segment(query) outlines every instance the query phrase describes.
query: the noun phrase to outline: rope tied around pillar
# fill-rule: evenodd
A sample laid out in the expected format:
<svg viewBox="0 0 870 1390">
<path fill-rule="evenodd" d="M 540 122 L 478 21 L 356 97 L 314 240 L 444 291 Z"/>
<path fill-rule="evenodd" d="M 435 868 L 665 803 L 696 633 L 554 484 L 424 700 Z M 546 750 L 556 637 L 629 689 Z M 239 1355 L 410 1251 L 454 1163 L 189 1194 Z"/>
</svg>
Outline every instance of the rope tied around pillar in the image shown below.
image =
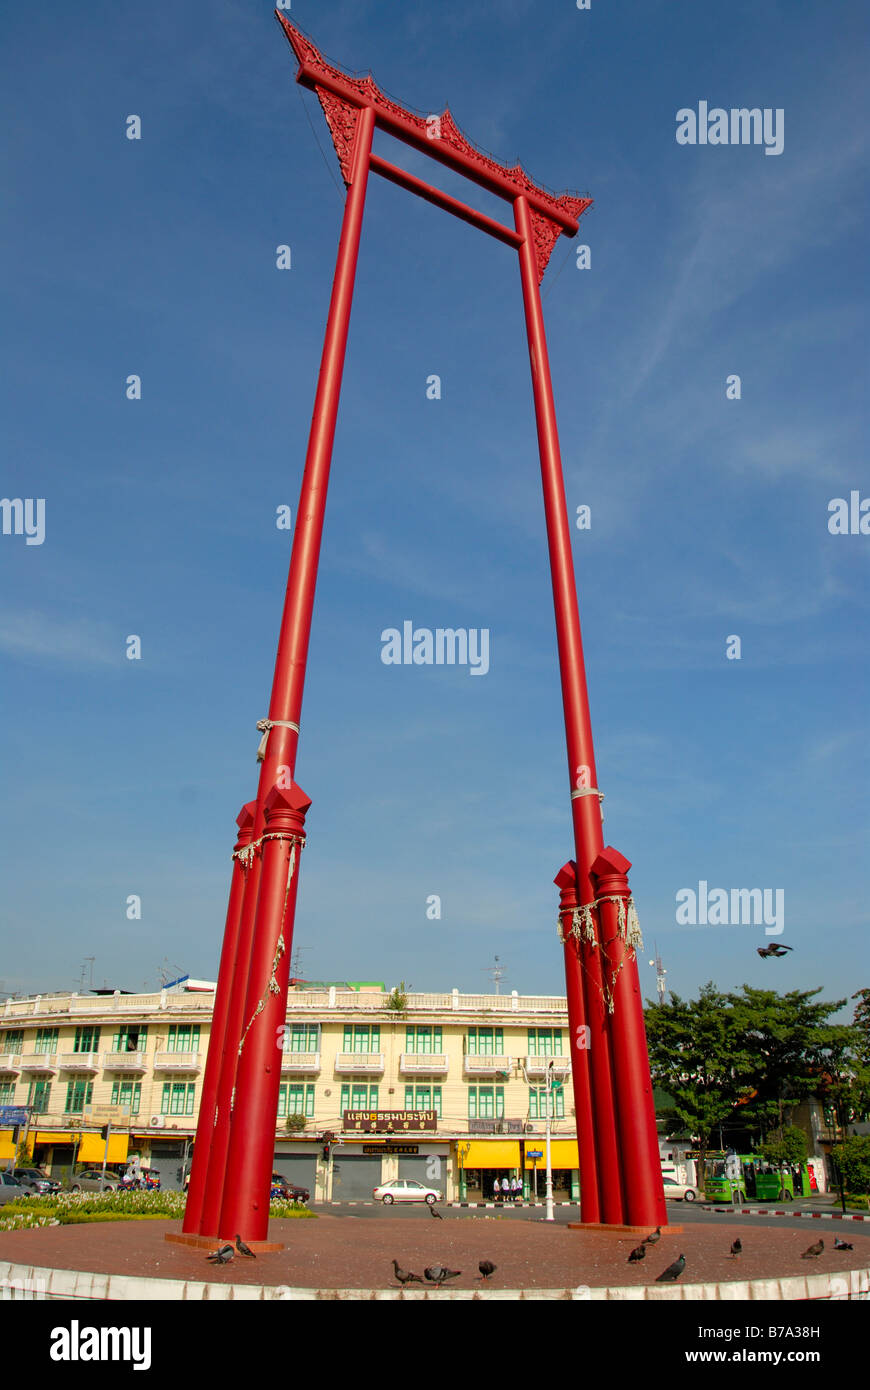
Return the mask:
<svg viewBox="0 0 870 1390">
<path fill-rule="evenodd" d="M 272 728 L 277 726 L 289 728 L 299 733 L 300 729 L 296 722 L 290 720 L 272 719 L 266 718 L 258 721 L 256 727 L 262 736 L 258 748 L 256 757 L 258 762 L 264 762 L 269 735 Z"/>
<path fill-rule="evenodd" d="M 245 849 L 254 849 L 268 839 L 289 841 L 290 849 L 288 861 L 288 870 L 281 921 L 267 985 L 242 1035 L 238 1049 L 238 1056 L 241 1056 L 247 1036 L 257 1017 L 264 1011 L 269 993 L 280 995 L 280 989 L 276 977 L 278 965 L 286 950 L 286 945 L 283 932 L 289 894 L 296 867 L 297 847 L 304 848 L 305 837 L 284 832 L 272 832 L 265 834 Z M 246 852 L 242 850 L 240 856 Z"/>
<path fill-rule="evenodd" d="M 643 946 L 642 936 L 637 913 L 633 898 L 618 894 L 607 894 L 574 909 L 568 935 L 580 943 L 585 940 L 593 949 L 601 945 L 606 948 L 614 940 L 623 939 L 632 959 L 636 959 L 637 950 Z M 603 902 L 615 902 L 617 906 L 617 934 L 601 943 L 596 939 L 593 913 Z M 614 986 L 627 956 L 623 956 L 609 981 L 602 975 L 600 991 L 608 1013 L 614 1014 Z M 558 933 L 560 942 L 565 945 L 566 937 L 561 924 L 561 913 L 558 920 Z M 579 959 L 582 967 L 586 968 L 581 955 Z"/>
</svg>

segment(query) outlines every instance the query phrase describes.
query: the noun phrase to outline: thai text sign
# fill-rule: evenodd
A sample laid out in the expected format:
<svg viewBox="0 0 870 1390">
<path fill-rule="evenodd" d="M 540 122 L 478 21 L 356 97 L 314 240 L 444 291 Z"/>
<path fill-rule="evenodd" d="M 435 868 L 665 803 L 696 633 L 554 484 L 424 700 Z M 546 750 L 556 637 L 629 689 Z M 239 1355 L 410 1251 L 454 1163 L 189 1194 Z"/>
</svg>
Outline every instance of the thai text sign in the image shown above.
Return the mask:
<svg viewBox="0 0 870 1390">
<path fill-rule="evenodd" d="M 396 1133 L 414 1131 L 437 1130 L 437 1116 L 435 1110 L 367 1111 L 348 1110 L 343 1112 L 342 1122 L 344 1131 Z"/>
</svg>

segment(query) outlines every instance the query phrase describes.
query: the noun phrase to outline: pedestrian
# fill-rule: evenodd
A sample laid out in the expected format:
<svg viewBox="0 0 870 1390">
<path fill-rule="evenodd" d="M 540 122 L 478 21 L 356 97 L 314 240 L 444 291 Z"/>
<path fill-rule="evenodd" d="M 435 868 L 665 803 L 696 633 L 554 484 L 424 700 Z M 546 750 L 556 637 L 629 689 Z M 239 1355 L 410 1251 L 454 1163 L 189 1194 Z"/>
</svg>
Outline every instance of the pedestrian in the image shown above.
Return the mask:
<svg viewBox="0 0 870 1390">
<path fill-rule="evenodd" d="M 511 1188 L 513 1197 L 516 1202 L 522 1199 L 522 1184 L 518 1174 L 512 1179 Z"/>
</svg>

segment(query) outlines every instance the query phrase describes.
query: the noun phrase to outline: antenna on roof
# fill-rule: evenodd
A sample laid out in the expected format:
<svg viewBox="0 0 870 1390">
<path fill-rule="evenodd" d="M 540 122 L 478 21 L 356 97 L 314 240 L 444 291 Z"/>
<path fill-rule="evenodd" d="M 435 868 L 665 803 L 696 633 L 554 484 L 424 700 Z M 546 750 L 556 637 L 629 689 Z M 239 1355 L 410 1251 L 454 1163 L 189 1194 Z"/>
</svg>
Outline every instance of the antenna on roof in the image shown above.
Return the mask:
<svg viewBox="0 0 870 1390">
<path fill-rule="evenodd" d="M 489 974 L 493 980 L 495 985 L 495 993 L 500 995 L 500 985 L 505 973 L 505 969 L 500 962 L 500 958 L 497 954 L 494 958 L 494 965 L 488 968 L 485 973 Z"/>
<path fill-rule="evenodd" d="M 657 943 L 654 943 L 654 947 L 655 955 L 654 959 L 649 961 L 649 965 L 655 967 L 657 979 L 656 984 L 659 1004 L 663 1005 L 665 1001 L 665 995 L 667 991 L 666 978 L 667 971 L 663 965 L 662 959 L 657 950 Z"/>
</svg>

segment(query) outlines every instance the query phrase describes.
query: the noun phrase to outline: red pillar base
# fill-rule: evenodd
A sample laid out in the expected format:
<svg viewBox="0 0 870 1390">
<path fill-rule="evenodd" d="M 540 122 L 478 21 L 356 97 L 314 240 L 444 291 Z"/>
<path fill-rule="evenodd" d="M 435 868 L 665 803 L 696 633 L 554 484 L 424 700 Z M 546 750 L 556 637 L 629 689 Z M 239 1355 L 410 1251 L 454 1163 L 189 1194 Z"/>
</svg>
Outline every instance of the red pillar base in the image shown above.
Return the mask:
<svg viewBox="0 0 870 1390">
<path fill-rule="evenodd" d="M 215 1236 L 211 1237 L 198 1234 L 178 1232 L 165 1233 L 164 1238 L 167 1242 L 212 1252 L 222 1245 L 235 1243 L 235 1236 L 222 1238 Z M 262 1253 L 274 1253 L 282 1251 L 285 1247 L 284 1243 L 265 1241 L 252 1241 L 245 1242 L 253 1253 L 258 1255 Z"/>
</svg>

